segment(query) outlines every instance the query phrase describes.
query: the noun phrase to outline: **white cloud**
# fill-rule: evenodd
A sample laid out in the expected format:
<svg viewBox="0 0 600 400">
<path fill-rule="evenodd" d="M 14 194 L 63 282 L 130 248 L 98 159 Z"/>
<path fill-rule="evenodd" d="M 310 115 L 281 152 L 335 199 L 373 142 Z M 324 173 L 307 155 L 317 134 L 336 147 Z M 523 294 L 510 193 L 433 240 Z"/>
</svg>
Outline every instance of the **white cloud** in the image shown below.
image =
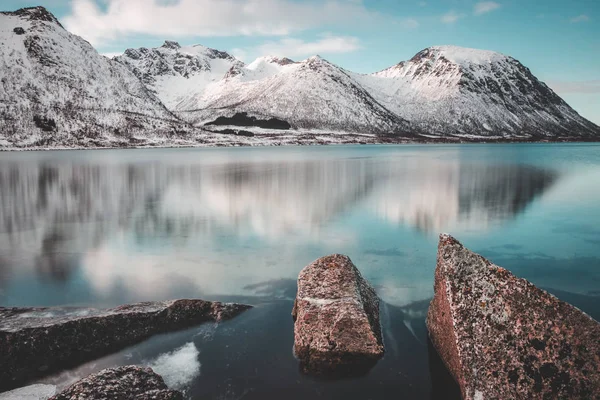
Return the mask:
<svg viewBox="0 0 600 400">
<path fill-rule="evenodd" d="M 346 53 L 355 51 L 361 48 L 358 38 L 347 36 L 335 36 L 327 34 L 322 36 L 322 38 L 315 41 L 308 42 L 300 39 L 287 37 L 276 41 L 267 42 L 257 47 L 255 52 L 261 55 L 270 55 L 292 57 L 301 57 L 319 54 Z"/>
<path fill-rule="evenodd" d="M 425 7 L 427 6 L 427 2 L 425 1 L 419 1 L 417 4 L 421 7 Z"/>
<path fill-rule="evenodd" d="M 550 81 L 546 84 L 551 87 L 555 91 L 560 94 L 573 93 L 600 93 L 600 80 L 591 80 L 587 81 Z"/>
<path fill-rule="evenodd" d="M 448 24 L 452 24 L 456 22 L 460 19 L 464 17 L 464 15 L 462 14 L 458 14 L 454 11 L 450 11 L 442 16 L 441 19 L 442 22 Z"/>
<path fill-rule="evenodd" d="M 476 15 L 480 15 L 488 13 L 497 9 L 500 8 L 500 4 L 496 2 L 492 1 L 486 1 L 484 2 L 480 2 L 475 4 L 474 9 L 474 14 Z"/>
<path fill-rule="evenodd" d="M 378 13 L 370 11 L 359 1 L 349 0 L 335 0 L 299 2 L 292 0 L 181 0 L 177 1 L 151 0 L 102 0 L 106 7 L 103 9 L 98 6 L 97 0 L 73 0 L 71 14 L 62 19 L 68 30 L 83 37 L 95 45 L 116 39 L 124 35 L 133 34 L 146 34 L 165 37 L 264 35 L 286 36 L 302 30 L 323 26 L 359 24 L 363 26 L 385 17 Z"/>
<path fill-rule="evenodd" d="M 590 17 L 584 14 L 581 14 L 581 15 L 571 18 L 570 21 L 571 22 L 573 23 L 586 22 L 590 20 Z"/>
</svg>

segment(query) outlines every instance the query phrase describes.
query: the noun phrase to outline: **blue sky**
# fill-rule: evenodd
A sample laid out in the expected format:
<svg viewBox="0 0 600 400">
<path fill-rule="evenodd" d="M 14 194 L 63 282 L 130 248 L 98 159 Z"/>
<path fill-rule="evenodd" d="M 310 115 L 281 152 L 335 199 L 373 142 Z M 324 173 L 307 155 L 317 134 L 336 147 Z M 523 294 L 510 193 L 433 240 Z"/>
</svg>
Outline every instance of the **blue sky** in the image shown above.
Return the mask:
<svg viewBox="0 0 600 400">
<path fill-rule="evenodd" d="M 6 10 L 35 5 L 43 5 L 56 15 L 66 28 L 90 41 L 102 54 L 118 53 L 129 47 L 157 47 L 166 39 L 178 40 L 181 44 L 201 44 L 230 52 L 247 62 L 261 55 L 284 55 L 299 60 L 317 53 L 342 67 L 358 72 L 373 72 L 410 58 L 421 49 L 434 45 L 448 44 L 492 50 L 513 56 L 531 69 L 534 74 L 549 85 L 582 115 L 600 125 L 600 0 L 500 0 L 488 1 L 464 0 L 169 0 L 2 0 L 2 7 Z"/>
</svg>

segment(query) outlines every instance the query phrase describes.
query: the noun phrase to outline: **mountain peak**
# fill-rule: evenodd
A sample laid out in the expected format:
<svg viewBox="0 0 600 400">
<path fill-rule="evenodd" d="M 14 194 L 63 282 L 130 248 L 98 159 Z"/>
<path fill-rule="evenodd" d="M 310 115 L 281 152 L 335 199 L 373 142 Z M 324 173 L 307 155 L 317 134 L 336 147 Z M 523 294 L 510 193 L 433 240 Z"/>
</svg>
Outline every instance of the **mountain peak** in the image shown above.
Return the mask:
<svg viewBox="0 0 600 400">
<path fill-rule="evenodd" d="M 330 62 L 319 55 L 314 55 L 303 61 L 303 63 L 308 65 L 309 66 L 313 67 L 320 66 L 324 66 L 331 65 L 331 63 Z"/>
<path fill-rule="evenodd" d="M 44 7 L 42 6 L 36 6 L 34 7 L 28 7 L 19 9 L 13 12 L 2 12 L 2 14 L 9 15 L 15 15 L 28 20 L 29 21 L 40 21 L 51 22 L 56 24 L 63 28 L 62 24 L 58 20 L 55 16 Z"/>
<path fill-rule="evenodd" d="M 232 72 L 237 72 L 237 74 L 242 74 L 248 79 L 252 80 L 261 79 L 278 74 L 280 72 L 287 69 L 287 65 L 295 64 L 295 62 L 287 58 L 282 58 L 274 56 L 263 56 L 258 58 L 243 68 L 237 66 L 237 71 L 229 71 Z M 227 77 L 235 76 L 234 74 L 228 73 Z"/>
<path fill-rule="evenodd" d="M 169 40 L 168 41 L 167 39 L 161 47 L 170 49 L 174 49 L 174 50 L 182 48 L 181 47 L 181 46 L 178 42 Z"/>
<path fill-rule="evenodd" d="M 268 62 L 277 64 L 283 66 L 296 63 L 292 59 L 285 57 L 279 57 L 272 56 L 268 57 L 265 58 Z"/>
<path fill-rule="evenodd" d="M 282 66 L 283 66 L 296 63 L 296 62 L 286 57 L 270 56 L 261 56 L 254 61 L 250 64 L 247 66 L 251 69 L 252 64 L 253 65 L 257 65 L 261 63 L 276 64 Z"/>
<path fill-rule="evenodd" d="M 425 49 L 416 54 L 410 61 L 416 62 L 424 58 L 434 58 L 443 57 L 449 61 L 459 65 L 474 64 L 482 65 L 500 61 L 507 59 L 508 57 L 500 53 L 492 51 L 448 45 L 443 45 L 441 46 L 433 46 Z"/>
</svg>

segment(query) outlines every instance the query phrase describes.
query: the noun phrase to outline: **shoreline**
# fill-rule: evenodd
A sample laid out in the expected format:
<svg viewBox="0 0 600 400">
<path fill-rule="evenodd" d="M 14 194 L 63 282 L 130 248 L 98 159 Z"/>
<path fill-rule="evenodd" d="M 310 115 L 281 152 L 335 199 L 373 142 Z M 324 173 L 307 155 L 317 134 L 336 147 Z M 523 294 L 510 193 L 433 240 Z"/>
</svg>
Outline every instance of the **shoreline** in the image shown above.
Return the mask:
<svg viewBox="0 0 600 400">
<path fill-rule="evenodd" d="M 469 140 L 462 138 L 455 140 L 443 139 L 437 140 L 433 139 L 425 140 L 383 140 L 369 141 L 351 140 L 327 141 L 321 140 L 303 141 L 300 136 L 294 141 L 262 140 L 254 142 L 221 142 L 169 144 L 158 143 L 154 144 L 140 145 L 90 146 L 76 146 L 26 147 L 0 147 L 0 152 L 41 151 L 91 150 L 97 150 L 168 149 L 184 148 L 188 149 L 199 148 L 240 148 L 263 147 L 298 147 L 321 146 L 360 145 L 446 145 L 471 144 L 577 144 L 600 143 L 600 139 L 584 139 L 532 140 L 499 139 L 481 140 Z"/>
</svg>

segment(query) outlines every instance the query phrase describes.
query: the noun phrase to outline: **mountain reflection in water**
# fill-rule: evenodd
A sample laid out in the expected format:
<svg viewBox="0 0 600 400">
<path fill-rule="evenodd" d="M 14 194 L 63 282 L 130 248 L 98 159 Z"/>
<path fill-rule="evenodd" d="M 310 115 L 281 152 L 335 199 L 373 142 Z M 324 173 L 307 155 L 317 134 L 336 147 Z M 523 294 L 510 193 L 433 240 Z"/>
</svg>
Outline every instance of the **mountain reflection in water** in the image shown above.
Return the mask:
<svg viewBox="0 0 600 400">
<path fill-rule="evenodd" d="M 139 301 L 184 298 L 245 302 L 257 306 L 239 317 L 219 325 L 205 325 L 165 336 L 158 336 L 136 346 L 43 380 L 61 386 L 104 367 L 135 363 L 156 366 L 169 377 L 178 375 L 180 363 L 186 360 L 201 374 L 191 374 L 183 389 L 193 398 L 388 398 L 391 392 L 405 398 L 452 398 L 452 383 L 427 341 L 425 317 L 432 294 L 438 233 L 451 232 L 471 249 L 598 318 L 598 289 L 600 285 L 600 231 L 596 223 L 600 217 L 600 176 L 600 147 L 596 145 L 460 145 L 452 146 L 358 146 L 243 149 L 173 149 L 0 153 L 0 306 L 78 305 L 107 307 Z M 299 375 L 297 362 L 292 355 L 293 323 L 290 315 L 299 271 L 314 259 L 332 253 L 348 254 L 381 298 L 382 325 L 387 354 L 365 377 L 329 383 Z"/>
<path fill-rule="evenodd" d="M 4 282 L 15 264 L 33 266 L 42 279 L 66 281 L 86 254 L 101 249 L 104 243 L 119 235 L 128 235 L 137 243 L 167 242 L 176 247 L 203 237 L 217 237 L 224 234 L 245 236 L 252 235 L 264 240 L 317 242 L 323 240 L 343 240 L 348 231 L 335 233 L 329 238 L 324 238 L 324 228 L 329 222 L 358 207 L 387 222 L 407 225 L 419 231 L 433 234 L 448 229 L 462 227 L 485 230 L 489 225 L 510 219 L 520 212 L 537 196 L 550 187 L 557 177 L 553 171 L 525 165 L 495 165 L 465 164 L 457 160 L 442 162 L 435 159 L 354 157 L 290 161 L 265 161 L 206 163 L 196 160 L 110 163 L 86 162 L 66 162 L 61 159 L 31 163 L 19 162 L 3 163 L 0 173 L 0 258 L 7 260 L 2 263 L 0 279 Z"/>
</svg>

